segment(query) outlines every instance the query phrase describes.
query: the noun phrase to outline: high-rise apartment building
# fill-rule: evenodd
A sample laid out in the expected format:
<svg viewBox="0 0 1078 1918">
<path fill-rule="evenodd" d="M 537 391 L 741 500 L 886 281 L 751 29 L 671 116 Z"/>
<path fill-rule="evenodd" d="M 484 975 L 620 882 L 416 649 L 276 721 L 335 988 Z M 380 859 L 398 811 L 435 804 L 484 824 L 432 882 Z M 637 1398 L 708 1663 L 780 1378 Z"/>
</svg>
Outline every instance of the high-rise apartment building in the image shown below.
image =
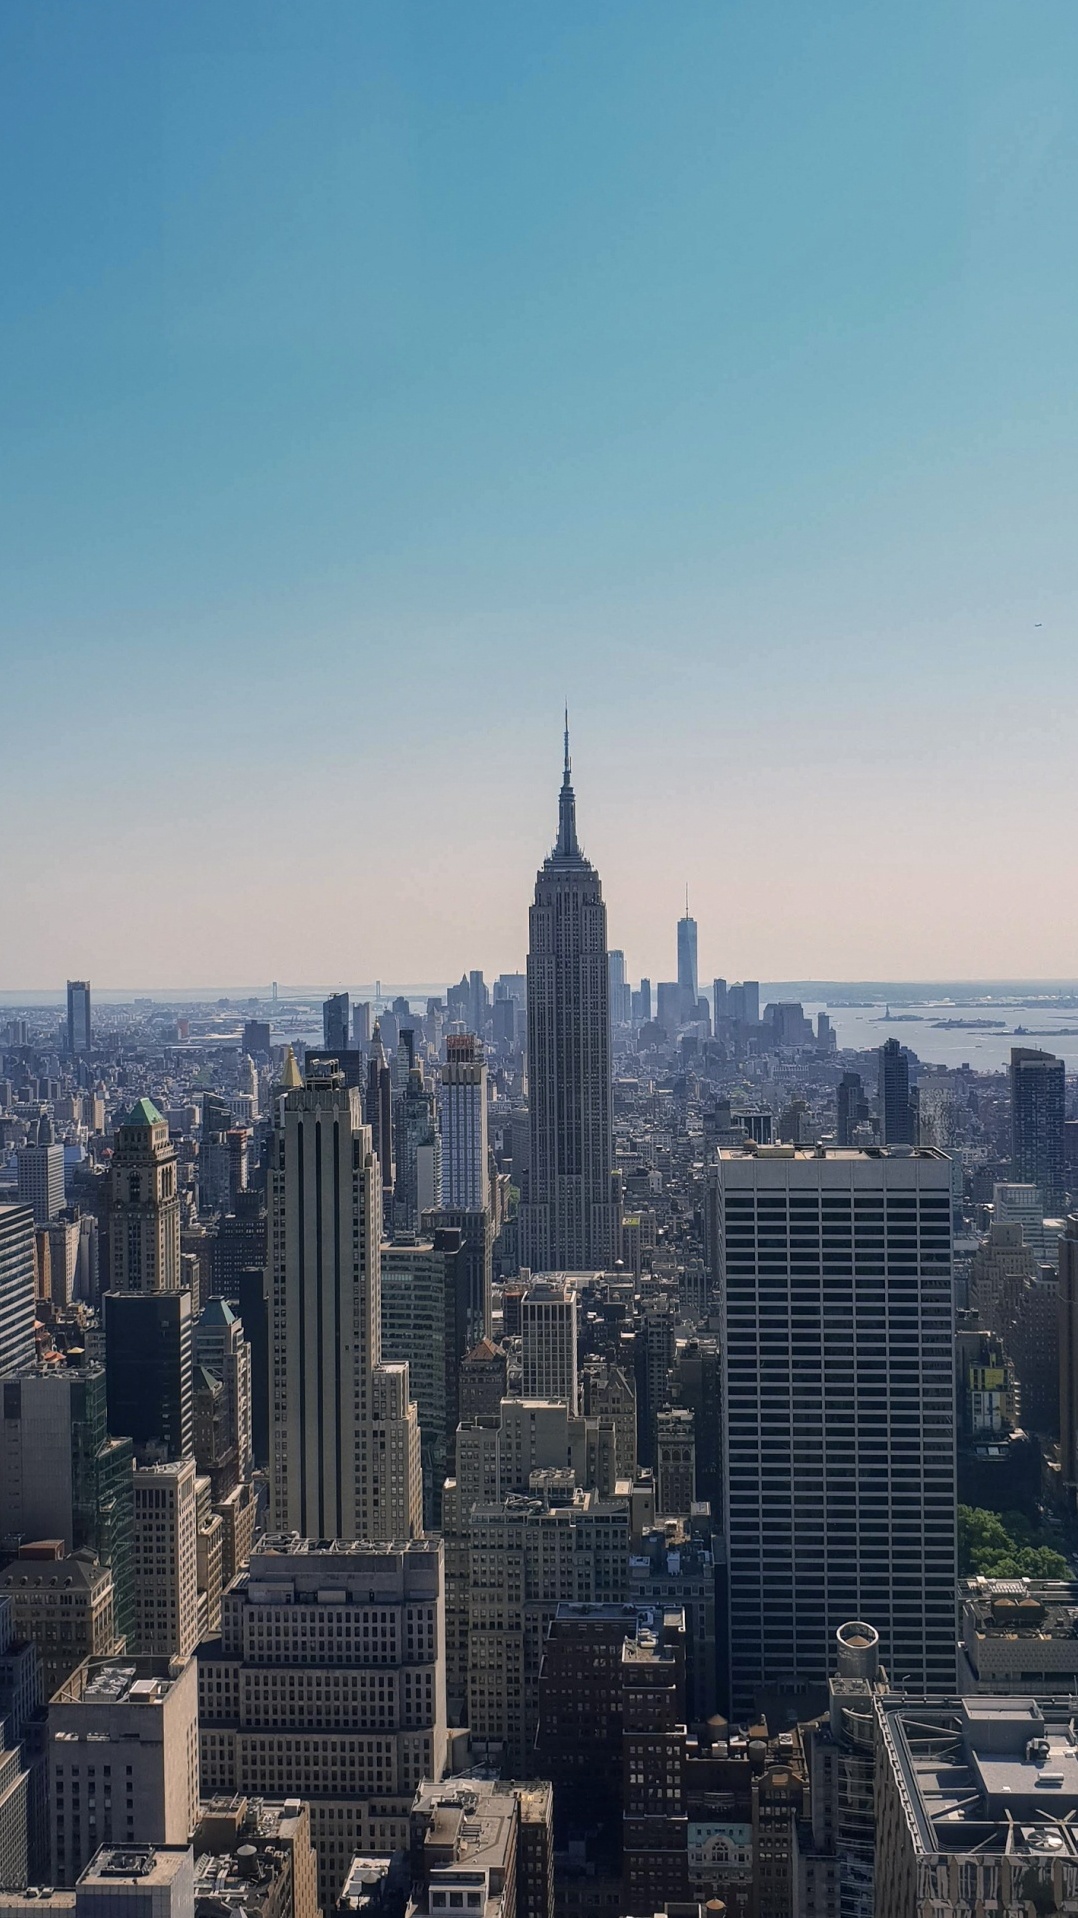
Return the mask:
<svg viewBox="0 0 1078 1918">
<path fill-rule="evenodd" d="M 71 1887 L 102 1844 L 189 1844 L 199 1818 L 198 1687 L 194 1662 L 123 1656 L 91 1659 L 78 1667 L 52 1700 L 47 1715 L 53 1883 Z"/>
<path fill-rule="evenodd" d="M 319 1858 L 319 1903 L 332 1908 L 354 1853 L 388 1852 L 407 1843 L 408 1812 L 420 1781 L 442 1778 L 446 1760 L 442 1545 L 427 1539 L 391 1545 L 282 1536 L 265 1537 L 223 1598 L 221 1637 L 198 1648 L 202 1791 L 300 1798 L 310 1803 L 312 1836 Z"/>
<path fill-rule="evenodd" d="M 916 1136 L 916 1116 L 910 1088 L 908 1055 L 895 1038 L 888 1038 L 878 1052 L 878 1092 L 879 1130 L 881 1143 L 888 1146 L 914 1143 Z"/>
<path fill-rule="evenodd" d="M 346 991 L 330 995 L 322 1005 L 323 1029 L 323 1045 L 328 1050 L 344 1051 L 349 1047 L 349 996 Z"/>
<path fill-rule="evenodd" d="M 91 993 L 89 981 L 69 981 L 67 983 L 67 1051 L 72 1056 L 91 1051 L 92 1045 Z"/>
<path fill-rule="evenodd" d="M 834 1631 L 849 1618 L 868 1617 L 878 1629 L 889 1670 L 917 1685 L 953 1685 L 955 1663 L 956 1497 L 950 1162 L 941 1152 L 776 1147 L 719 1154 L 721 1344 L 723 1353 L 723 1448 L 727 1466 L 725 1530 L 729 1557 L 729 1644 L 733 1710 L 750 1710 L 762 1685 L 791 1688 L 828 1682 Z"/>
<path fill-rule="evenodd" d="M 536 1271 L 610 1268 L 619 1254 L 620 1212 L 614 1169 L 606 912 L 599 877 L 578 846 L 567 729 L 557 843 L 537 875 L 530 925 L 528 968 L 528 1072 L 531 1133 L 528 1196 L 520 1212 L 521 1261 Z"/>
<path fill-rule="evenodd" d="M 271 1328 L 271 1507 L 276 1528 L 324 1538 L 407 1539 L 422 1529 L 422 1491 L 419 1432 L 414 1403 L 409 1400 L 407 1364 L 381 1366 L 381 1182 L 369 1128 L 361 1122 L 358 1093 L 332 1070 L 284 1093 L 271 1142 L 269 1181 Z"/>
<path fill-rule="evenodd" d="M 404 1088 L 394 1107 L 395 1168 L 394 1219 L 397 1231 L 416 1232 L 422 1211 L 441 1202 L 443 1149 L 437 1126 L 436 1102 L 433 1092 L 425 1082 L 422 1064 L 416 1063 L 409 1068 Z"/>
<path fill-rule="evenodd" d="M 480 1041 L 472 1034 L 448 1035 L 446 1042 L 446 1062 L 441 1071 L 439 1106 L 441 1145 L 442 1204 L 477 1211 L 489 1206 L 489 1158 L 487 1112 L 487 1070 Z"/>
<path fill-rule="evenodd" d="M 196 1472 L 193 1458 L 138 1467 L 134 1475 L 135 1620 L 132 1649 L 142 1656 L 190 1657 L 199 1639 L 198 1617 Z"/>
<path fill-rule="evenodd" d="M 429 1529 L 440 1529 L 443 1486 L 452 1457 L 452 1441 L 460 1418 L 459 1369 L 469 1347 L 470 1322 L 466 1284 L 467 1272 L 459 1231 L 441 1229 L 429 1239 L 412 1239 L 382 1246 L 381 1328 L 383 1357 L 389 1361 L 407 1361 L 420 1424 L 423 1477 L 424 1522 Z"/>
<path fill-rule="evenodd" d="M 180 1210 L 175 1150 L 170 1142 L 168 1123 L 148 1098 L 140 1098 L 120 1124 L 115 1134 L 110 1175 L 109 1229 L 111 1290 L 126 1293 L 166 1293 L 180 1290 Z"/>
<path fill-rule="evenodd" d="M 1065 1062 L 1049 1053 L 1026 1047 L 1012 1047 L 1010 1065 L 1012 1132 L 1012 1176 L 1015 1181 L 1030 1183 L 1039 1188 L 1042 1213 L 1056 1215 L 1063 1205 L 1066 1180 L 1064 1164 Z"/>
<path fill-rule="evenodd" d="M 17 1154 L 17 1187 L 19 1203 L 30 1206 L 36 1225 L 44 1227 L 62 1211 L 65 1201 L 64 1147 L 55 1142 L 51 1119 L 43 1115 L 38 1125 L 36 1141 L 20 1148 Z"/>
<path fill-rule="evenodd" d="M 0 1380 L 15 1376 L 32 1365 L 35 1354 L 35 1285 L 34 1216 L 31 1206 L 21 1205 L 0 1205 Z"/>
<path fill-rule="evenodd" d="M 522 1396 L 529 1400 L 565 1401 L 572 1414 L 578 1410 L 579 1394 L 577 1352 L 578 1330 L 578 1305 L 576 1291 L 558 1275 L 533 1282 L 523 1300 L 521 1312 L 522 1348 Z"/>
</svg>

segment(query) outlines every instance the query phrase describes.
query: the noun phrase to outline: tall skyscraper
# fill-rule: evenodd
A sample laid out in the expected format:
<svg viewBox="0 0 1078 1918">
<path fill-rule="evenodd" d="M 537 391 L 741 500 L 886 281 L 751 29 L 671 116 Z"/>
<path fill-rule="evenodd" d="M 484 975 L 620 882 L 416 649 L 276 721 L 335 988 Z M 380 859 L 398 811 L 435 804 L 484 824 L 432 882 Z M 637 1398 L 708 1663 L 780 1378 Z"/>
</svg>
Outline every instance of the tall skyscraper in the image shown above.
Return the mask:
<svg viewBox="0 0 1078 1918">
<path fill-rule="evenodd" d="M 616 1028 L 629 1026 L 632 1018 L 632 990 L 627 980 L 624 953 L 621 949 L 612 949 L 608 955 L 610 1010 L 612 1026 Z"/>
<path fill-rule="evenodd" d="M 31 1365 L 35 1356 L 35 1298 L 34 1219 L 32 1209 L 25 1205 L 0 1205 L 0 1380 L 13 1377 Z"/>
<path fill-rule="evenodd" d="M 140 1098 L 115 1133 L 111 1170 L 109 1217 L 111 1290 L 126 1293 L 170 1293 L 180 1289 L 180 1207 L 176 1170 L 176 1151 L 170 1142 L 167 1122 L 148 1098 Z"/>
<path fill-rule="evenodd" d="M 576 1292 L 554 1277 L 533 1284 L 522 1302 L 522 1395 L 527 1400 L 564 1401 L 573 1415 L 578 1411 L 577 1323 L 578 1317 Z"/>
<path fill-rule="evenodd" d="M 358 1094 L 334 1068 L 283 1094 L 271 1143 L 269 1179 L 272 1452 L 270 1477 L 274 1529 L 323 1538 L 408 1539 L 421 1529 L 422 1495 L 418 1424 L 408 1395 L 408 1366 L 380 1366 L 380 1286 L 381 1182 L 370 1131 L 361 1121 Z"/>
<path fill-rule="evenodd" d="M 689 1021 L 697 1017 L 698 992 L 698 967 L 697 952 L 698 930 L 696 920 L 690 916 L 688 908 L 688 895 L 686 890 L 686 909 L 677 926 L 677 980 L 682 1006 L 682 1017 Z"/>
<path fill-rule="evenodd" d="M 1064 1233 L 1059 1242 L 1058 1339 L 1059 1369 L 1059 1416 L 1061 1476 L 1066 1498 L 1072 1509 L 1078 1502 L 1078 1216 L 1070 1215 L 1067 1220 Z"/>
<path fill-rule="evenodd" d="M 393 1095 L 392 1076 L 383 1044 L 381 1023 L 376 1019 L 367 1064 L 367 1081 L 362 1114 L 371 1132 L 373 1147 L 380 1165 L 383 1200 L 387 1208 L 391 1204 L 395 1178 L 393 1130 Z"/>
<path fill-rule="evenodd" d="M 1055 1216 L 1064 1204 L 1064 1174 L 1065 1062 L 1050 1053 L 1030 1048 L 1011 1048 L 1010 1075 L 1012 1118 L 1012 1175 L 1015 1181 L 1035 1184 L 1040 1189 L 1042 1212 Z"/>
<path fill-rule="evenodd" d="M 323 1044 L 326 1049 L 342 1051 L 349 1047 L 349 996 L 345 991 L 331 995 L 325 1000 L 322 1007 L 323 1023 Z"/>
<path fill-rule="evenodd" d="M 487 1070 L 480 1041 L 473 1034 L 449 1035 L 446 1039 L 447 1059 L 441 1073 L 439 1104 L 441 1148 L 442 1205 L 478 1211 L 489 1204 L 487 1100 Z"/>
<path fill-rule="evenodd" d="M 730 1565 L 729 1642 L 733 1711 L 750 1710 L 762 1686 L 788 1688 L 827 1683 L 835 1630 L 848 1619 L 866 1617 L 878 1628 L 887 1666 L 898 1683 L 944 1692 L 955 1686 L 956 1519 L 950 1161 L 933 1148 L 904 1152 L 779 1147 L 719 1154 L 721 1348 L 723 1353 L 723 1448 L 727 1466 L 725 1524 Z"/>
<path fill-rule="evenodd" d="M 839 1146 L 852 1146 L 857 1125 L 866 1121 L 868 1117 L 868 1107 L 861 1078 L 857 1072 L 850 1071 L 843 1074 L 836 1091 L 836 1108 L 837 1114 L 836 1141 Z"/>
<path fill-rule="evenodd" d="M 908 1055 L 903 1051 L 897 1039 L 889 1038 L 880 1049 L 878 1055 L 878 1094 L 880 1138 L 883 1145 L 913 1144 L 916 1136 L 915 1110 L 910 1091 Z"/>
<path fill-rule="evenodd" d="M 65 1202 L 64 1148 L 55 1142 L 52 1124 L 48 1117 L 43 1115 L 38 1125 L 36 1141 L 20 1149 L 17 1154 L 18 1197 L 20 1202 L 31 1207 L 36 1225 L 45 1226 L 60 1213 Z"/>
<path fill-rule="evenodd" d="M 530 922 L 528 968 L 528 1070 L 531 1135 L 529 1193 L 520 1215 L 521 1260 L 533 1270 L 578 1270 L 611 1267 L 619 1255 L 620 1213 L 614 1170 L 606 913 L 598 874 L 582 853 L 578 843 L 567 726 L 557 842 L 537 876 Z"/>
<path fill-rule="evenodd" d="M 67 981 L 67 1046 L 69 1054 L 74 1056 L 91 1050 L 92 1042 L 91 1004 L 90 985 L 88 981 Z"/>
</svg>

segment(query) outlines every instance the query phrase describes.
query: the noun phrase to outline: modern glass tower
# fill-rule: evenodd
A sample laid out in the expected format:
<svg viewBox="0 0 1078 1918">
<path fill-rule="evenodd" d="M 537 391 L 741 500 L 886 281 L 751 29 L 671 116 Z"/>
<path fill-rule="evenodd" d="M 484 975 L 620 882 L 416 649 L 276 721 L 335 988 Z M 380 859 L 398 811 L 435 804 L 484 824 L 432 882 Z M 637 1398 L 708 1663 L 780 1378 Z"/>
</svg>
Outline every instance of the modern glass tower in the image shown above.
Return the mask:
<svg viewBox="0 0 1078 1918">
<path fill-rule="evenodd" d="M 1010 1065 L 1012 1113 L 1012 1178 L 1038 1186 L 1043 1212 L 1054 1214 L 1063 1206 L 1065 1185 L 1063 1155 L 1065 1106 L 1065 1065 L 1062 1059 L 1042 1050 L 1012 1046 Z"/>
<path fill-rule="evenodd" d="M 698 932 L 696 920 L 689 915 L 688 898 L 686 893 L 686 910 L 677 927 L 678 984 L 682 1007 L 682 1018 L 694 1019 L 697 1013 L 698 997 L 698 965 L 697 960 Z"/>
<path fill-rule="evenodd" d="M 620 1213 L 613 1167 L 610 1013 L 606 914 L 599 877 L 578 846 L 567 723 L 557 842 L 538 873 L 529 925 L 530 935 L 527 974 L 529 1099 L 531 1144 L 528 1194 L 521 1210 L 521 1261 L 535 1271 L 600 1269 L 610 1266 L 619 1255 Z"/>
</svg>

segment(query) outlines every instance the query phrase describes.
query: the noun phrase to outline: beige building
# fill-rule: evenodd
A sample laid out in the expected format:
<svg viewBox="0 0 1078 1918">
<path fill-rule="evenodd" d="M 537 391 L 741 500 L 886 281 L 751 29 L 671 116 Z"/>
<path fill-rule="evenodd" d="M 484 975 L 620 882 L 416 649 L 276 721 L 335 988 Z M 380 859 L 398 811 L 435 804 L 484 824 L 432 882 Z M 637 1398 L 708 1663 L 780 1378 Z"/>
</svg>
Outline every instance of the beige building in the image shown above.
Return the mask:
<svg viewBox="0 0 1078 1918">
<path fill-rule="evenodd" d="M 394 1545 L 339 1540 L 330 1545 L 288 1534 L 264 1538 L 224 1597 L 221 1638 L 201 1645 L 198 1654 L 203 1787 L 213 1792 L 302 1798 L 311 1805 L 312 1834 L 319 1858 L 319 1895 L 324 1909 L 335 1901 L 353 1855 L 391 1851 L 407 1843 L 408 1813 L 420 1780 L 441 1777 L 446 1761 L 442 1546 L 436 1539 L 404 1541 Z"/>
<path fill-rule="evenodd" d="M 521 1315 L 523 1380 L 522 1394 L 525 1399 L 565 1401 L 574 1414 L 578 1409 L 577 1328 L 578 1312 L 576 1291 L 565 1283 L 563 1275 L 555 1274 L 532 1283 L 523 1301 Z"/>
<path fill-rule="evenodd" d="M 153 1844 L 188 1845 L 199 1816 L 197 1678 L 193 1661 L 180 1664 L 167 1658 L 91 1659 L 81 1664 L 51 1700 L 48 1713 L 48 1754 L 53 1880 L 59 1886 L 73 1885 L 101 1845 Z"/>
<path fill-rule="evenodd" d="M 656 1485 L 658 1514 L 662 1517 L 688 1517 L 696 1500 L 695 1436 L 695 1421 L 693 1411 L 683 1407 L 658 1410 L 656 1417 Z"/>
<path fill-rule="evenodd" d="M 170 1144 L 168 1123 L 148 1098 L 140 1098 L 116 1130 L 109 1179 L 110 1286 L 113 1291 L 128 1293 L 177 1292 L 181 1286 L 180 1257 L 180 1217 L 175 1148 Z"/>
<path fill-rule="evenodd" d="M 523 1774 L 532 1768 L 538 1717 L 538 1680 L 546 1632 L 560 1602 L 616 1602 L 627 1597 L 629 1512 L 627 1500 L 602 1500 L 597 1493 L 577 1489 L 570 1470 L 556 1468 L 532 1473 L 530 1496 L 512 1495 L 499 1505 L 475 1506 L 470 1516 L 467 1714 L 476 1759 L 497 1764 L 503 1772 Z"/>
<path fill-rule="evenodd" d="M 269 1283 L 271 1322 L 271 1511 L 275 1528 L 323 1538 L 408 1539 L 423 1530 L 419 1426 L 408 1386 L 407 1364 L 382 1370 L 380 1312 L 381 1185 L 370 1129 L 361 1121 L 359 1096 L 335 1067 L 325 1068 L 305 1086 L 290 1059 L 271 1142 L 269 1185 Z"/>
<path fill-rule="evenodd" d="M 21 1546 L 18 1556 L 0 1575 L 0 1595 L 11 1598 L 15 1638 L 35 1642 L 42 1656 L 46 1698 L 50 1696 L 87 1657 L 107 1657 L 122 1649 L 123 1643 L 115 1631 L 113 1574 L 87 1549 L 66 1556 L 62 1541 L 54 1540 Z"/>
<path fill-rule="evenodd" d="M 141 1656 L 191 1656 L 199 1638 L 198 1567 L 198 1520 L 195 1465 L 191 1458 L 135 1468 L 134 1476 L 135 1649 Z"/>
</svg>

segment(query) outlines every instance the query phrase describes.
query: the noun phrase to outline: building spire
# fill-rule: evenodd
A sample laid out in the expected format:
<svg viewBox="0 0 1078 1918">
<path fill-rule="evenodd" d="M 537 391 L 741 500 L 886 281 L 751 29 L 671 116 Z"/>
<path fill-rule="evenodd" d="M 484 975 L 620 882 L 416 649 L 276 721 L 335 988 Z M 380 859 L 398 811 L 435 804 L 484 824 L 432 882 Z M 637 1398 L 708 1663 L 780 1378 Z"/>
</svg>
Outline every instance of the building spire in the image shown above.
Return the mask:
<svg viewBox="0 0 1078 1918">
<path fill-rule="evenodd" d="M 565 715 L 563 780 L 559 798 L 559 830 L 555 856 L 564 859 L 579 859 L 580 851 L 577 839 L 575 809 L 575 796 L 571 783 L 571 765 L 569 745 L 568 710 L 566 704 Z"/>
</svg>

